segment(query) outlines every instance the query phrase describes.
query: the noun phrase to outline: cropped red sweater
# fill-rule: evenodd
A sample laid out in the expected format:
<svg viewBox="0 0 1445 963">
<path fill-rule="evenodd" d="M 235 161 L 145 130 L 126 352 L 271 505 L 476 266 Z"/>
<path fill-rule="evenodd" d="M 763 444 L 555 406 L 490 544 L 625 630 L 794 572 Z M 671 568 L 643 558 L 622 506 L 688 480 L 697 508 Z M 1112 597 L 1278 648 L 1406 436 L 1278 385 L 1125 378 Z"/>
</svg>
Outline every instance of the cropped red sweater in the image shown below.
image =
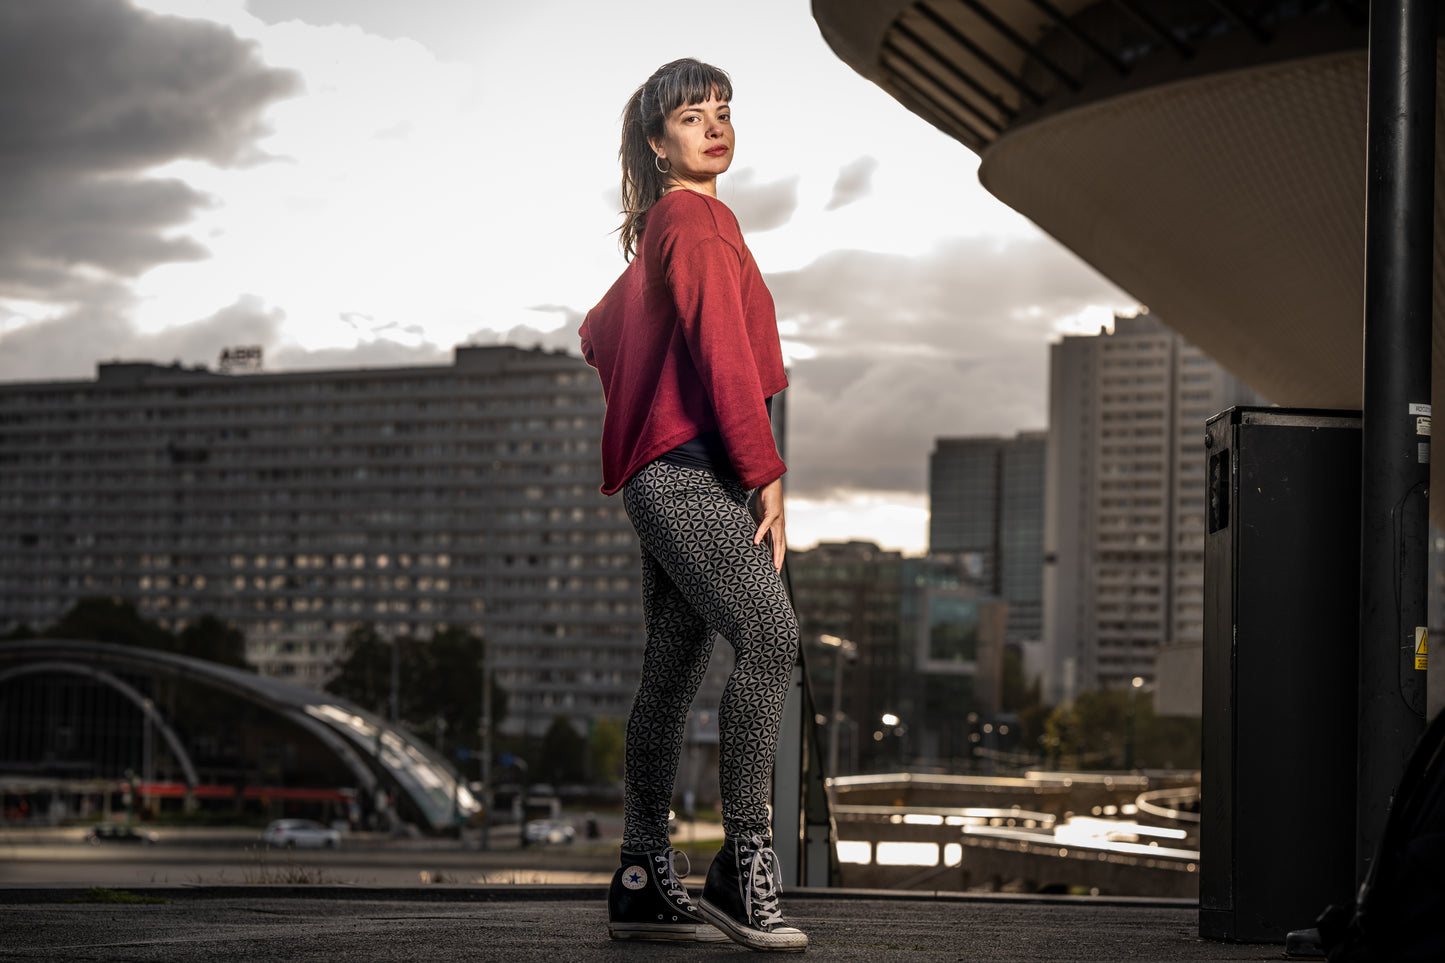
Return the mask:
<svg viewBox="0 0 1445 963">
<path fill-rule="evenodd" d="M 589 312 L 579 331 L 584 358 L 600 372 L 606 406 L 602 440 L 603 493 L 615 494 L 636 471 L 672 448 L 707 431 L 717 429 L 738 479 L 748 488 L 762 487 L 787 471 L 777 451 L 764 401 L 787 386 L 773 302 L 731 211 L 718 200 L 686 189 L 664 195 L 649 211 L 637 254 L 598 305 Z"/>
</svg>

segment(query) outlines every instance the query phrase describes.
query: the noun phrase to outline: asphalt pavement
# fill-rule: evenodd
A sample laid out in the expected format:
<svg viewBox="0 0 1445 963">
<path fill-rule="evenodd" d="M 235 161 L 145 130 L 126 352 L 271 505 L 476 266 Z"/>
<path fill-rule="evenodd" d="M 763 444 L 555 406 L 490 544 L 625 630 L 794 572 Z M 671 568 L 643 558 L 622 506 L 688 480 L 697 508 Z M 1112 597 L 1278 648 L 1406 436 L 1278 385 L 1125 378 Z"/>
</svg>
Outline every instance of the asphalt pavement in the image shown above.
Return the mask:
<svg viewBox="0 0 1445 963">
<path fill-rule="evenodd" d="M 412 887 L 242 885 L 144 886 L 102 890 L 73 887 L 0 887 L 0 960 L 237 961 L 343 960 L 347 963 L 490 961 L 741 960 L 752 952 L 734 944 L 672 944 L 611 942 L 606 935 L 605 885 L 590 884 Z M 1193 901 L 878 892 L 801 889 L 783 895 L 784 913 L 811 938 L 805 958 L 874 963 L 881 961 L 1250 961 L 1283 959 L 1282 946 L 1213 943 L 1199 938 Z"/>
</svg>

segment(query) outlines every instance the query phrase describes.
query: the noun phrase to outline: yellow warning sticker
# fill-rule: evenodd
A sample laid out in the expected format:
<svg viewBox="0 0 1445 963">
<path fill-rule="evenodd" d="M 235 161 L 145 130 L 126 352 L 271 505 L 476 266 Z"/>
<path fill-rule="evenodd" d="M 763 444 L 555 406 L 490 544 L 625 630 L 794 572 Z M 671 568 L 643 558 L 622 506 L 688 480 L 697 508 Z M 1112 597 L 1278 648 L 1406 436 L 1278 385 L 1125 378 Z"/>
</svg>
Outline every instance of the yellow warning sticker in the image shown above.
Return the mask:
<svg viewBox="0 0 1445 963">
<path fill-rule="evenodd" d="M 1428 664 L 1428 644 L 1426 627 L 1417 626 L 1415 630 L 1415 670 L 1427 670 Z"/>
</svg>

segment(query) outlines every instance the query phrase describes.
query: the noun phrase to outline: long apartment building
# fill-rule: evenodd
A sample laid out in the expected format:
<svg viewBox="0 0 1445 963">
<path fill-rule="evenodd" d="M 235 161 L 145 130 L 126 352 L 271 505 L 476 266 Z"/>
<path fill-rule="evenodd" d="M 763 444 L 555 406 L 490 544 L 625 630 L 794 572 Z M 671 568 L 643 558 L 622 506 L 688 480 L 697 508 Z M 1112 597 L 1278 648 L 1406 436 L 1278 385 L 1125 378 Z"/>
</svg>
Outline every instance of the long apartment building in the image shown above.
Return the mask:
<svg viewBox="0 0 1445 963">
<path fill-rule="evenodd" d="M 241 373 L 143 363 L 103 363 L 95 380 L 0 384 L 0 631 L 51 624 L 80 597 L 101 596 L 132 600 L 143 614 L 174 630 L 206 613 L 245 631 L 249 659 L 261 673 L 320 685 L 351 627 L 371 624 L 387 635 L 427 635 L 441 626 L 463 626 L 487 638 L 498 682 L 509 694 L 508 730 L 542 732 L 558 714 L 578 720 L 625 714 L 637 681 L 642 641 L 637 542 L 619 500 L 601 497 L 598 449 L 604 405 L 595 372 L 570 354 L 504 346 L 462 347 L 450 366 Z"/>
<path fill-rule="evenodd" d="M 1049 449 L 1047 459 L 1044 586 L 1045 698 L 1056 703 L 1086 689 L 1129 685 L 1135 677 L 1149 683 L 1155 676 L 1155 654 L 1163 643 L 1200 643 L 1203 634 L 1205 503 L 1204 421 L 1232 405 L 1266 403 L 1209 357 L 1153 317 L 1116 317 L 1113 331 L 1095 336 L 1068 336 L 1051 346 Z"/>
</svg>

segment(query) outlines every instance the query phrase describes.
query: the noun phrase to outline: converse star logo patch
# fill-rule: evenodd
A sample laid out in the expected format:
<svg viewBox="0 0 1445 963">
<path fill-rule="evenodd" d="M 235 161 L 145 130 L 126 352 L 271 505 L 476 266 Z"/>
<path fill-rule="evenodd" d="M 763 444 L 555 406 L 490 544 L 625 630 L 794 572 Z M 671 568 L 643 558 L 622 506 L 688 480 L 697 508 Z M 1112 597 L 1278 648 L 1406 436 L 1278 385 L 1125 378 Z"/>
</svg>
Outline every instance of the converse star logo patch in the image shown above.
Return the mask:
<svg viewBox="0 0 1445 963">
<path fill-rule="evenodd" d="M 644 868 L 639 866 L 632 866 L 624 869 L 621 878 L 623 885 L 630 890 L 639 890 L 647 885 L 647 874 Z"/>
</svg>

